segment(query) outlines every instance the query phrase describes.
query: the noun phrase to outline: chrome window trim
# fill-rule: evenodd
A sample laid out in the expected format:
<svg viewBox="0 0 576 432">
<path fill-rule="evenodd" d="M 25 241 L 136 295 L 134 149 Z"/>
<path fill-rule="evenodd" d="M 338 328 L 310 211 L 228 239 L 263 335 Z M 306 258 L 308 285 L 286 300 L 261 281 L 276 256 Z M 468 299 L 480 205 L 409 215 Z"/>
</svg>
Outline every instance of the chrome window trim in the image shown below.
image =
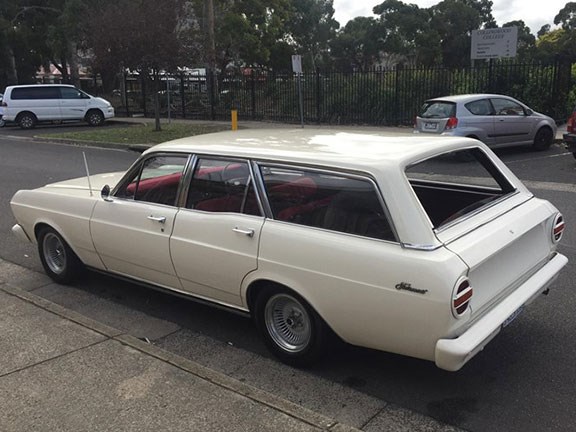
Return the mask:
<svg viewBox="0 0 576 432">
<path fill-rule="evenodd" d="M 198 165 L 201 160 L 215 160 L 220 161 L 242 163 L 247 165 L 249 172 L 249 178 L 246 187 L 245 195 L 246 195 L 251 184 L 256 185 L 255 178 L 255 173 L 252 166 L 252 161 L 248 158 L 230 157 L 217 155 L 203 154 L 194 153 L 192 156 L 193 160 L 190 166 L 190 170 L 187 174 L 185 189 L 183 191 L 182 201 L 180 201 L 180 209 L 190 211 L 200 211 L 207 214 L 232 214 L 257 217 L 260 218 L 265 217 L 265 213 L 263 209 L 263 205 L 259 194 L 256 187 L 254 191 L 258 204 L 260 215 L 252 215 L 241 212 L 214 212 L 189 208 L 187 208 L 187 200 L 190 187 L 195 172 Z"/>
<path fill-rule="evenodd" d="M 156 153 L 150 153 L 137 159 L 125 173 L 110 193 L 111 200 L 119 200 L 127 202 L 131 202 L 144 203 L 150 205 L 155 205 L 172 208 L 178 208 L 181 200 L 180 194 L 183 188 L 183 182 L 186 175 L 186 171 L 190 163 L 191 154 L 182 152 L 158 152 Z M 138 180 L 139 182 L 142 169 L 146 161 L 154 157 L 159 157 L 157 156 L 183 157 L 187 158 L 182 170 L 182 176 L 180 180 L 177 193 L 177 197 L 175 205 L 169 205 L 151 202 L 125 198 L 116 196 L 116 194 L 120 188 L 137 170 L 139 171 Z"/>
<path fill-rule="evenodd" d="M 344 234 L 366 239 L 366 238 L 397 244 L 401 244 L 398 233 L 390 212 L 377 182 L 370 174 L 366 173 L 351 172 L 346 170 L 331 169 L 324 167 L 320 167 L 305 165 L 273 162 L 258 160 L 254 162 L 258 166 L 260 175 L 262 175 L 260 167 L 264 166 L 268 166 L 282 169 L 293 170 L 311 171 L 319 173 L 369 182 L 372 186 L 380 203 L 395 240 L 387 240 L 368 237 L 326 229 L 319 227 L 306 227 L 310 228 L 314 228 L 330 232 Z M 307 226 L 289 222 L 277 221 L 273 216 L 262 176 L 261 180 L 263 189 L 263 195 L 266 201 L 267 207 L 270 211 L 270 219 L 280 222 L 288 223 L 300 226 Z"/>
</svg>

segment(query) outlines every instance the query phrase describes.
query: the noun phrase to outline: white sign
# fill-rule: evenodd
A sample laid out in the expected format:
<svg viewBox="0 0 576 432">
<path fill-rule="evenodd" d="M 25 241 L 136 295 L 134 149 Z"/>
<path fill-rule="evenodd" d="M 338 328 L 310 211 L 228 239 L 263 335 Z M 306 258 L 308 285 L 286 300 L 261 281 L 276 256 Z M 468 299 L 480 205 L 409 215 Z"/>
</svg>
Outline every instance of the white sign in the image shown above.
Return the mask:
<svg viewBox="0 0 576 432">
<path fill-rule="evenodd" d="M 471 38 L 471 59 L 486 59 L 506 57 L 515 57 L 517 51 L 518 27 L 503 27 L 501 28 L 479 30 L 473 30 Z"/>
<path fill-rule="evenodd" d="M 292 55 L 292 64 L 293 72 L 295 73 L 302 74 L 302 64 L 301 55 Z"/>
</svg>

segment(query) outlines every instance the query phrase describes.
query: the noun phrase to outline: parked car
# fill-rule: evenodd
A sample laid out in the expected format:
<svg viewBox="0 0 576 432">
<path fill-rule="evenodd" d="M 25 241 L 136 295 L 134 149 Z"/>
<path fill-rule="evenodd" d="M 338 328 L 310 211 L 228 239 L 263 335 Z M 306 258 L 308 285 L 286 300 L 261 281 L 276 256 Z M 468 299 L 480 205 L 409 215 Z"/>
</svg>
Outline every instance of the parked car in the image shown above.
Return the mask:
<svg viewBox="0 0 576 432">
<path fill-rule="evenodd" d="M 325 353 L 334 334 L 348 343 L 434 361 L 439 368 L 457 371 L 513 320 L 524 307 L 548 289 L 568 260 L 555 250 L 565 228 L 562 216 L 551 203 L 534 197 L 488 147 L 476 140 L 448 137 L 433 139 L 427 136 L 388 136 L 376 133 L 350 133 L 301 129 L 223 132 L 176 140 L 147 149 L 127 172 L 98 175 L 55 183 L 33 190 L 18 190 L 10 204 L 17 222 L 12 231 L 23 240 L 36 243 L 45 272 L 58 283 L 72 282 L 84 266 L 220 305 L 253 317 L 269 349 L 282 360 L 293 365 L 308 365 Z M 467 151 L 474 162 L 457 163 L 446 155 Z"/>
<path fill-rule="evenodd" d="M 2 106 L 3 94 L 0 94 L 0 128 L 5 126 L 5 122 L 3 118 L 4 110 Z"/>
<path fill-rule="evenodd" d="M 448 96 L 427 100 L 416 118 L 414 132 L 420 133 L 467 137 L 478 139 L 492 148 L 521 145 L 529 145 L 536 150 L 544 150 L 549 148 L 553 142 L 557 129 L 555 122 L 552 118 L 534 111 L 519 101 L 507 96 L 491 94 L 472 94 L 466 95 Z"/>
<path fill-rule="evenodd" d="M 105 120 L 114 117 L 114 109 L 110 103 L 104 99 L 92 96 L 70 85 L 19 85 L 15 86 L 7 86 L 2 103 L 5 121 L 15 122 L 23 129 L 32 129 L 38 122 L 51 121 L 77 121 L 82 120 L 93 126 L 101 126 Z"/>
<path fill-rule="evenodd" d="M 576 159 L 576 106 L 574 110 L 570 116 L 567 121 L 567 132 L 563 134 L 563 139 L 565 143 L 568 150 L 571 151 Z"/>
</svg>

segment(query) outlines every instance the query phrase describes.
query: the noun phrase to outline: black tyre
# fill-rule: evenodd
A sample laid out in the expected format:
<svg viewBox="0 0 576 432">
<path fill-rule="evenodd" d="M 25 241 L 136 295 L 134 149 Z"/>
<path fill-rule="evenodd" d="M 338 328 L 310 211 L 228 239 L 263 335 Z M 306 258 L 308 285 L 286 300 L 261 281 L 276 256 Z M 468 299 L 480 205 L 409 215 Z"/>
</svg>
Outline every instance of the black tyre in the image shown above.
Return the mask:
<svg viewBox="0 0 576 432">
<path fill-rule="evenodd" d="M 89 125 L 94 127 L 97 126 L 101 126 L 104 122 L 104 116 L 101 111 L 97 110 L 90 110 L 86 115 L 86 120 Z"/>
<path fill-rule="evenodd" d="M 17 121 L 21 129 L 31 129 L 35 127 L 37 122 L 37 119 L 35 115 L 29 112 L 25 112 L 25 113 L 20 114 Z"/>
<path fill-rule="evenodd" d="M 272 287 L 261 292 L 256 300 L 254 315 L 257 325 L 269 350 L 284 363 L 298 367 L 307 366 L 316 362 L 327 353 L 332 337 L 332 332 L 321 318 L 304 299 L 290 290 L 277 287 Z"/>
<path fill-rule="evenodd" d="M 553 141 L 553 134 L 551 129 L 547 127 L 543 127 L 538 130 L 535 136 L 533 145 L 533 149 L 540 151 L 547 150 L 551 145 Z"/>
<path fill-rule="evenodd" d="M 44 268 L 49 277 L 58 283 L 65 284 L 72 282 L 77 278 L 83 268 L 82 263 L 65 241 L 56 231 L 49 227 L 45 227 L 39 232 L 38 239 L 38 248 L 41 261 Z"/>
</svg>

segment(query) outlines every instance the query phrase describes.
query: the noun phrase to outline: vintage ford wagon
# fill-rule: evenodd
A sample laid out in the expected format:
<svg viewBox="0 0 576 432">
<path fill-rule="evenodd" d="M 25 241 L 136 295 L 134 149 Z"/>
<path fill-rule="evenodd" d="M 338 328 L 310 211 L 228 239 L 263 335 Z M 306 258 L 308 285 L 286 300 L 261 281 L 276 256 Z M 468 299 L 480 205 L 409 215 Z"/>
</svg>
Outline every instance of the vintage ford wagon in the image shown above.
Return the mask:
<svg viewBox="0 0 576 432">
<path fill-rule="evenodd" d="M 48 275 L 60 284 L 72 281 L 84 267 L 107 272 L 246 313 L 254 318 L 268 348 L 283 361 L 303 366 L 321 357 L 334 334 L 347 343 L 434 361 L 439 368 L 457 371 L 499 333 L 529 303 L 548 289 L 568 259 L 555 250 L 565 228 L 561 213 L 549 202 L 535 198 L 483 143 L 466 138 L 388 135 L 379 133 L 297 129 L 224 132 L 171 141 L 146 151 L 125 174 L 104 174 L 51 184 L 39 189 L 18 191 L 10 202 L 17 222 L 12 231 L 20 238 L 37 243 L 41 260 Z"/>
</svg>

